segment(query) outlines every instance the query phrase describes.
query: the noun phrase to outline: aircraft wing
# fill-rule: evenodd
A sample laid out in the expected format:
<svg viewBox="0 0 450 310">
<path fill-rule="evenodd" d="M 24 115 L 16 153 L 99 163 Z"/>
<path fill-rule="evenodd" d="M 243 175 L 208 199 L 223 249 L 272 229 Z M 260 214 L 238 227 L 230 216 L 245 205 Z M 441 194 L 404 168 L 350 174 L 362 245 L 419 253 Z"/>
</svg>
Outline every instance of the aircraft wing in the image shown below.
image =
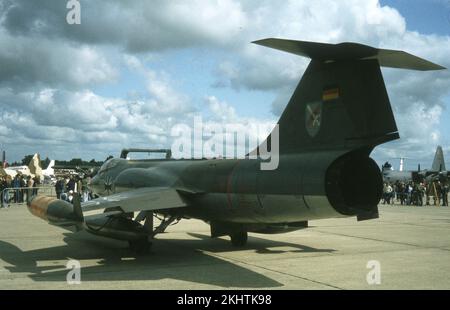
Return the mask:
<svg viewBox="0 0 450 310">
<path fill-rule="evenodd" d="M 176 189 L 165 187 L 149 187 L 145 188 L 141 188 L 98 198 L 81 204 L 81 208 L 83 212 L 108 208 L 115 207 L 120 207 L 125 212 L 147 211 L 165 209 L 179 208 L 187 206 Z"/>
</svg>

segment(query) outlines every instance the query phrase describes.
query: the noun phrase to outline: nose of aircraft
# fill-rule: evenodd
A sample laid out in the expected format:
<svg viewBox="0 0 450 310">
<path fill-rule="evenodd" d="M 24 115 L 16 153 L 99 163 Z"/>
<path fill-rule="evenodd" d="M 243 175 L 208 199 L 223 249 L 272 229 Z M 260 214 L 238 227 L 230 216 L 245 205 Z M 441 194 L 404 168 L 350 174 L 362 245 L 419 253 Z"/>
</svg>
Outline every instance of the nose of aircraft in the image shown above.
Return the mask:
<svg viewBox="0 0 450 310">
<path fill-rule="evenodd" d="M 98 175 L 95 175 L 88 184 L 88 187 L 93 193 L 98 195 L 101 191 L 102 190 L 101 185 L 102 187 L 103 183 Z"/>
</svg>

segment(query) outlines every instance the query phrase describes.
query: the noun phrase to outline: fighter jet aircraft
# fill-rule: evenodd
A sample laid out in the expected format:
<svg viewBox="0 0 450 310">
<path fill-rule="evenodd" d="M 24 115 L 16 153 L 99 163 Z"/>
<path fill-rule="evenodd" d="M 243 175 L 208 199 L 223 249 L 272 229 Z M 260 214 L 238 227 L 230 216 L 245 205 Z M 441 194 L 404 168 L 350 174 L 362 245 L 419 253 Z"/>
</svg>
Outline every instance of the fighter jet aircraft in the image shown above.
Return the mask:
<svg viewBox="0 0 450 310">
<path fill-rule="evenodd" d="M 210 224 L 212 237 L 230 236 L 233 246 L 246 245 L 248 232 L 265 233 L 279 233 L 306 228 L 309 220 L 356 216 L 359 221 L 378 218 L 377 206 L 382 194 L 382 176 L 376 163 L 369 156 L 375 146 L 399 138 L 398 132 L 381 71 L 380 66 L 395 68 L 421 70 L 439 70 L 445 68 L 402 51 L 379 49 L 355 43 L 330 44 L 270 38 L 253 43 L 310 58 L 311 62 L 278 122 L 279 146 L 279 164 L 276 170 L 261 170 L 262 159 L 158 160 L 137 161 L 120 158 L 106 161 L 89 185 L 100 198 L 81 204 L 77 198 L 73 205 L 50 197 L 36 196 L 27 206 L 32 213 L 54 225 L 75 230 L 85 230 L 96 235 L 128 241 L 132 249 L 143 251 L 148 249 L 151 239 L 176 220 L 193 218 L 200 219 Z M 155 213 L 163 217 L 161 224 L 154 229 L 153 220 Z M 91 210 L 103 210 L 102 214 L 86 215 Z M 272 140 L 273 131 L 266 140 Z"/>
<path fill-rule="evenodd" d="M 390 165 L 384 164 L 382 168 L 382 173 L 384 181 L 394 183 L 398 181 L 403 182 L 408 182 L 412 181 L 417 182 L 421 182 L 425 181 L 430 182 L 434 180 L 439 180 L 443 181 L 447 179 L 450 174 L 449 172 L 445 170 L 445 164 L 443 152 L 442 147 L 438 146 L 436 150 L 435 156 L 432 165 L 431 169 L 422 171 L 419 164 L 417 171 L 398 171 L 390 169 Z"/>
</svg>

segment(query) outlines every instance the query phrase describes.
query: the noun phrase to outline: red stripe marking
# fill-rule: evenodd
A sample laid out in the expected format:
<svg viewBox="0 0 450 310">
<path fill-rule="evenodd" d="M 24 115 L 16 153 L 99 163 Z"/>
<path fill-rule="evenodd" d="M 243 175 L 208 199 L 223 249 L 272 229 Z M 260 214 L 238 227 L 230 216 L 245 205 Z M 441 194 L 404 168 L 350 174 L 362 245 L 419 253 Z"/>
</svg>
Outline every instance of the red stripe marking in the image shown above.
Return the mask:
<svg viewBox="0 0 450 310">
<path fill-rule="evenodd" d="M 232 199 L 231 195 L 232 185 L 232 179 L 234 171 L 240 162 L 239 159 L 236 163 L 228 176 L 227 183 L 227 197 L 228 207 L 231 208 L 232 208 Z"/>
</svg>

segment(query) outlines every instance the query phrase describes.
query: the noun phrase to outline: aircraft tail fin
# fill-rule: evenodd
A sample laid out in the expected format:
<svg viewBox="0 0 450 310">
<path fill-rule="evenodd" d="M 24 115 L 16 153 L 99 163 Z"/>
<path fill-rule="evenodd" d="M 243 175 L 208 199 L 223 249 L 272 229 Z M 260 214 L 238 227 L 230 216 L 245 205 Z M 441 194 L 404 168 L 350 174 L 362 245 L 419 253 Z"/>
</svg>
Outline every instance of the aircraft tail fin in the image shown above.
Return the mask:
<svg viewBox="0 0 450 310">
<path fill-rule="evenodd" d="M 33 157 L 28 165 L 29 170 L 32 175 L 42 178 L 42 169 L 40 163 L 40 158 L 39 154 L 35 153 Z"/>
<path fill-rule="evenodd" d="M 436 150 L 435 156 L 432 165 L 432 171 L 437 171 L 439 172 L 444 171 L 446 170 L 444 158 L 443 151 L 441 146 L 438 146 Z"/>
<path fill-rule="evenodd" d="M 53 168 L 55 165 L 55 160 L 51 160 L 49 164 L 45 170 L 45 174 L 51 176 L 49 175 L 54 175 L 54 168 Z"/>
<path fill-rule="evenodd" d="M 264 39 L 253 43 L 308 57 L 312 59 L 308 67 L 283 113 L 278 123 L 279 127 L 279 154 L 302 152 L 310 150 L 331 149 L 339 148 L 351 150 L 364 148 L 371 151 L 376 145 L 399 138 L 398 131 L 380 68 L 382 66 L 397 68 L 421 70 L 436 70 L 445 68 L 420 58 L 401 51 L 384 50 L 354 43 L 331 44 L 277 39 Z"/>
</svg>

